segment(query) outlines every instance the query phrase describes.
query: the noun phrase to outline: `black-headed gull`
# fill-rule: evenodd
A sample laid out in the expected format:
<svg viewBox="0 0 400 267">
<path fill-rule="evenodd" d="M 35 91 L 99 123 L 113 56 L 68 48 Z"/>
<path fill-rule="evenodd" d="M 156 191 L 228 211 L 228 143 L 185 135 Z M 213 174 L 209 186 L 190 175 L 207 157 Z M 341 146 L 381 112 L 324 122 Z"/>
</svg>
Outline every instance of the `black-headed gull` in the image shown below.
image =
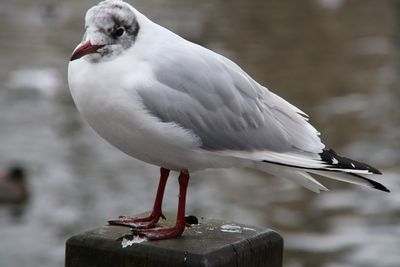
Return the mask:
<svg viewBox="0 0 400 267">
<path fill-rule="evenodd" d="M 316 174 L 351 183 L 368 186 L 385 191 L 390 191 L 384 186 L 368 177 L 382 173 L 366 164 L 337 155 L 334 151 L 325 149 L 315 128 L 308 123 L 308 115 L 255 81 L 236 64 L 225 57 L 184 39 L 150 20 L 127 3 L 120 0 L 106 0 L 88 10 L 85 20 L 86 32 L 82 41 L 73 52 L 69 64 L 68 79 L 71 92 L 77 107 L 90 125 L 106 140 L 132 157 L 161 167 L 160 181 L 152 213 L 146 218 L 122 217 L 109 223 L 136 227 L 135 232 L 151 239 L 165 239 L 181 235 L 187 225 L 184 218 L 186 193 L 190 172 L 207 168 L 222 168 L 241 167 L 258 169 L 276 176 L 287 178 L 315 192 L 327 189 L 309 174 Z M 163 216 L 161 209 L 163 194 L 170 170 L 179 171 L 179 201 L 176 225 L 172 227 L 156 227 L 159 218 Z"/>
</svg>

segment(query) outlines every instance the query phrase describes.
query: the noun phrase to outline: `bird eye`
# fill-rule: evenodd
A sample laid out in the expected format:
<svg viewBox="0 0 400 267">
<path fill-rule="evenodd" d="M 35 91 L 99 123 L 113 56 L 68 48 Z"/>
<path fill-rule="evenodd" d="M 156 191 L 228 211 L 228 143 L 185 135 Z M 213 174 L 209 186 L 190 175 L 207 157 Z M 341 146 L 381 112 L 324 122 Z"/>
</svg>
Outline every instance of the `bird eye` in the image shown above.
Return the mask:
<svg viewBox="0 0 400 267">
<path fill-rule="evenodd" d="M 122 28 L 118 28 L 115 32 L 115 36 L 118 37 L 122 36 L 124 32 L 124 29 Z"/>
</svg>

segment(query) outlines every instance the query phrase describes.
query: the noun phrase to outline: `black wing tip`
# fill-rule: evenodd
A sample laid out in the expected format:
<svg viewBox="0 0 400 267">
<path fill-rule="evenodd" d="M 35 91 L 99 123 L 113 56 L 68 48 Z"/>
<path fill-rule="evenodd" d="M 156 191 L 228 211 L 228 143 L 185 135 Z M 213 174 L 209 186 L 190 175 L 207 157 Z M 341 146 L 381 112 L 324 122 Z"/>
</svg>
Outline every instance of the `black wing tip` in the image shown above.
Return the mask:
<svg viewBox="0 0 400 267">
<path fill-rule="evenodd" d="M 377 188 L 379 187 L 373 187 L 376 189 L 389 193 L 391 192 L 390 189 L 386 188 L 385 186 L 381 185 L 382 187 Z"/>
<path fill-rule="evenodd" d="M 370 185 L 373 188 L 382 191 L 390 193 L 391 191 L 386 187 L 382 184 L 373 180 L 367 178 L 361 175 L 359 175 L 355 173 L 349 173 L 347 174 L 352 175 L 367 181 Z M 309 169 L 311 168 L 307 168 L 296 166 L 290 165 L 283 163 L 270 161 L 266 160 L 262 160 L 262 162 L 263 162 L 280 165 L 283 166 L 299 168 Z M 368 170 L 375 174 L 382 174 L 380 171 L 368 165 L 370 168 L 366 170 Z M 337 154 L 332 150 L 326 152 L 329 152 L 334 153 L 335 157 L 341 158 L 343 157 L 337 156 Z M 338 166 L 338 170 L 330 170 L 333 171 L 342 172 Z M 324 150 L 320 155 L 326 151 Z M 365 165 L 367 164 L 361 163 Z"/>
<path fill-rule="evenodd" d="M 386 187 L 382 184 L 373 180 L 372 180 L 360 175 L 352 173 L 351 175 L 355 176 L 364 180 L 365 180 L 370 183 L 372 188 L 382 191 L 390 193 L 391 191 Z"/>
<path fill-rule="evenodd" d="M 382 184 L 372 180 L 368 179 L 369 181 L 373 186 L 373 188 L 379 190 L 390 193 L 391 191 L 386 187 Z"/>
<path fill-rule="evenodd" d="M 347 169 L 362 170 L 366 170 L 372 174 L 382 175 L 382 172 L 375 168 L 367 164 L 353 160 L 352 159 L 340 156 L 332 149 L 324 150 L 320 154 L 321 160 L 329 164 L 331 167 L 339 169 Z M 359 178 L 366 180 L 370 184 L 372 188 L 382 191 L 387 192 L 391 191 L 386 187 L 380 183 L 357 174 L 351 173 L 353 175 Z M 334 163 L 334 159 L 338 162 Z"/>
<path fill-rule="evenodd" d="M 382 173 L 377 169 L 367 164 L 344 157 L 338 155 L 334 150 L 330 149 L 325 149 L 319 154 L 320 156 L 322 161 L 329 164 L 330 166 L 331 167 L 341 169 L 349 169 L 362 170 L 366 170 L 372 173 L 373 174 L 377 174 L 381 175 Z M 334 163 L 334 161 L 335 160 L 338 162 Z"/>
<path fill-rule="evenodd" d="M 389 193 L 391 192 L 388 188 L 381 184 L 375 181 L 369 180 L 371 181 L 370 182 L 372 181 L 373 183 L 373 188 L 375 189 Z"/>
</svg>

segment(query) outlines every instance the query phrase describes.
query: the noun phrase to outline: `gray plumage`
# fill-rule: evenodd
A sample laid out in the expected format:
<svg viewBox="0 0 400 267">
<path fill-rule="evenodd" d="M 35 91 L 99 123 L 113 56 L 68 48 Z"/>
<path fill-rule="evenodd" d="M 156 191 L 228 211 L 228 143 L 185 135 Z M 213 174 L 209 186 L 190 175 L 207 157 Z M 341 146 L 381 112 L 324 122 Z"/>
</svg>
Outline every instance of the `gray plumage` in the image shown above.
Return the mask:
<svg viewBox="0 0 400 267">
<path fill-rule="evenodd" d="M 143 103 L 150 112 L 164 122 L 173 122 L 191 131 L 200 138 L 203 148 L 209 150 L 227 150 L 258 151 L 269 150 L 277 152 L 300 151 L 315 153 L 321 152 L 324 147 L 319 138 L 317 132 L 307 121 L 303 112 L 298 109 L 256 82 L 234 63 L 226 58 L 203 48 L 199 46 L 192 46 L 190 50 L 185 50 L 185 54 L 171 47 L 157 59 L 154 75 L 158 83 L 138 91 Z"/>
</svg>

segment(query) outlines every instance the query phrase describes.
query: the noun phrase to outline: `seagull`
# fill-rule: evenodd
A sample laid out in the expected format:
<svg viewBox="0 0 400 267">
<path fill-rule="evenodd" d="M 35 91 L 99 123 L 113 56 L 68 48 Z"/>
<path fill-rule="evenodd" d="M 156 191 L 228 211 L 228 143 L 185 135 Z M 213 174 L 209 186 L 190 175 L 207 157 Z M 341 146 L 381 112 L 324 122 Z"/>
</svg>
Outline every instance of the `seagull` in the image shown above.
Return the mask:
<svg viewBox="0 0 400 267">
<path fill-rule="evenodd" d="M 82 42 L 73 50 L 68 69 L 68 80 L 71 93 L 77 108 L 87 122 L 100 136 L 120 150 L 137 159 L 160 167 L 160 178 L 152 213 L 145 217 L 121 216 L 108 224 L 129 226 L 135 234 L 145 236 L 151 241 L 179 237 L 189 225 L 185 220 L 185 202 L 190 173 L 209 168 L 253 168 L 275 176 L 286 178 L 315 192 L 326 191 L 325 187 L 311 175 L 321 175 L 337 180 L 370 187 L 389 192 L 385 186 L 374 180 L 381 172 L 372 166 L 339 155 L 322 143 L 319 132 L 308 122 L 308 115 L 254 80 L 237 64 L 223 56 L 183 38 L 152 21 L 129 4 L 121 0 L 105 0 L 88 10 L 85 19 L 85 32 Z M 176 222 L 174 226 L 161 226 L 157 224 L 160 218 L 165 218 L 162 212 L 162 200 L 170 170 L 179 172 L 179 196 Z"/>
</svg>

